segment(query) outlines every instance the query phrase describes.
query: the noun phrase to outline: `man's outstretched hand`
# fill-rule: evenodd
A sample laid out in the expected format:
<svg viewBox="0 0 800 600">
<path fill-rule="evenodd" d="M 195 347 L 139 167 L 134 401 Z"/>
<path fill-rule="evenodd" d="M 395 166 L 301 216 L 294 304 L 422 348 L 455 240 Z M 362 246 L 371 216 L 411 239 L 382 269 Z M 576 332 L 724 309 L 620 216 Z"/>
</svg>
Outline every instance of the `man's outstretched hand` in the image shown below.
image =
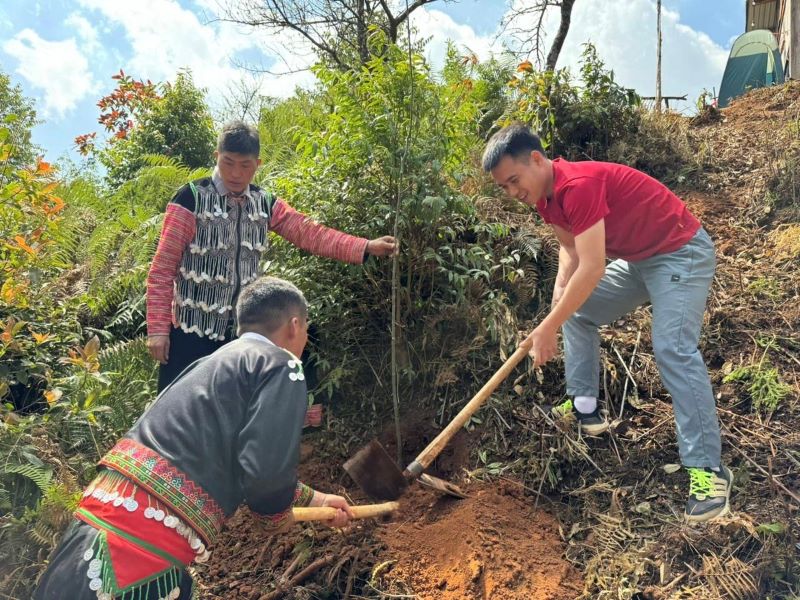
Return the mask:
<svg viewBox="0 0 800 600">
<path fill-rule="evenodd" d="M 399 247 L 394 237 L 390 236 L 384 236 L 368 241 L 366 248 L 366 254 L 381 257 L 397 255 Z"/>
</svg>

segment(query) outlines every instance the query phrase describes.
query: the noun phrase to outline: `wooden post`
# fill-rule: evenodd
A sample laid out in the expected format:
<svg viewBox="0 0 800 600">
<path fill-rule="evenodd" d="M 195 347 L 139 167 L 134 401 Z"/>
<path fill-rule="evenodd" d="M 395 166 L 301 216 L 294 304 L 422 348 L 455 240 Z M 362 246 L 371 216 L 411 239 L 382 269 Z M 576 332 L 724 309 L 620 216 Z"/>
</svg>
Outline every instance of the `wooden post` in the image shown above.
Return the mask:
<svg viewBox="0 0 800 600">
<path fill-rule="evenodd" d="M 785 18 L 789 18 L 788 36 L 789 34 L 788 47 L 789 65 L 788 73 L 786 78 L 800 79 L 800 0 L 789 0 Z"/>
<path fill-rule="evenodd" d="M 656 79 L 656 85 L 655 102 L 656 110 L 661 111 L 661 52 L 662 44 L 661 21 L 661 10 L 662 0 L 657 0 L 657 56 Z"/>
</svg>

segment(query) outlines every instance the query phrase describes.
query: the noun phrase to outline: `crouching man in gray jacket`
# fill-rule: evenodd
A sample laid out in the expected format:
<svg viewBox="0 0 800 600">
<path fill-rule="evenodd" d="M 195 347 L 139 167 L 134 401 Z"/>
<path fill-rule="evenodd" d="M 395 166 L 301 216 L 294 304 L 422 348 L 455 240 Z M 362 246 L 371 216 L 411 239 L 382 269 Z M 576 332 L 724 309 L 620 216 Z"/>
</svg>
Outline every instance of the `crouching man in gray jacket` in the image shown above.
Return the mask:
<svg viewBox="0 0 800 600">
<path fill-rule="evenodd" d="M 150 600 L 191 598 L 192 581 L 185 567 L 194 560 L 204 562 L 226 519 L 243 503 L 261 518 L 267 532 L 281 530 L 292 522 L 291 506 L 328 506 L 340 509 L 329 525 L 343 527 L 352 515 L 345 498 L 316 491 L 297 480 L 300 436 L 306 410 L 306 386 L 300 356 L 307 341 L 307 303 L 301 291 L 289 282 L 264 276 L 243 289 L 236 307 L 239 338 L 191 365 L 165 389 L 125 436 L 101 459 L 99 475 L 90 483 L 75 514 L 76 520 L 53 555 L 34 596 L 38 600 L 51 599 Z"/>
</svg>

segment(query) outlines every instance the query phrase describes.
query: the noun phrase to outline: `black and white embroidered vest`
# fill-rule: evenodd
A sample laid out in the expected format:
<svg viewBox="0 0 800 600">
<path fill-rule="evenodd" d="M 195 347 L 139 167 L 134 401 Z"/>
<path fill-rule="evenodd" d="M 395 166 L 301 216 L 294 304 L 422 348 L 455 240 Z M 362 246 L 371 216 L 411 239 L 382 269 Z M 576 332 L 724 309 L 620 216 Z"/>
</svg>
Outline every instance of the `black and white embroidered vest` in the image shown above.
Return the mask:
<svg viewBox="0 0 800 600">
<path fill-rule="evenodd" d="M 174 308 L 178 325 L 186 333 L 192 332 L 212 340 L 224 341 L 235 324 L 234 307 L 241 287 L 258 277 L 258 268 L 261 257 L 268 244 L 268 230 L 276 197 L 255 186 L 249 186 L 250 195 L 235 199 L 219 194 L 210 179 L 203 179 L 189 184 L 193 198 L 193 210 L 196 220 L 195 237 L 183 253 L 176 282 Z"/>
</svg>

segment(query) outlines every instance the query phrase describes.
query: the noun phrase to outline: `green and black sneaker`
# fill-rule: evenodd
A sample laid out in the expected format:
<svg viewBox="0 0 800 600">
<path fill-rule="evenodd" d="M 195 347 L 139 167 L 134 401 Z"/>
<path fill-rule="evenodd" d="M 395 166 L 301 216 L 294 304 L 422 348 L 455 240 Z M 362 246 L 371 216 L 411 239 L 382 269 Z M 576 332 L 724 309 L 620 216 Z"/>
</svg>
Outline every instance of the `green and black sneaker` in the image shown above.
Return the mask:
<svg viewBox="0 0 800 600">
<path fill-rule="evenodd" d="M 580 412 L 575 408 L 572 400 L 569 399 L 559 405 L 555 406 L 551 409 L 551 413 L 555 419 L 561 419 L 568 418 L 571 414 L 576 418 L 582 431 L 588 435 L 596 436 L 603 433 L 608 430 L 609 426 L 608 422 L 604 414 L 600 412 L 599 405 L 592 413 L 584 413 Z"/>
<path fill-rule="evenodd" d="M 708 468 L 688 468 L 690 483 L 689 497 L 685 510 L 685 519 L 690 522 L 703 522 L 727 514 L 729 510 L 729 498 L 733 481 L 733 472 L 723 465 L 718 472 Z"/>
</svg>

